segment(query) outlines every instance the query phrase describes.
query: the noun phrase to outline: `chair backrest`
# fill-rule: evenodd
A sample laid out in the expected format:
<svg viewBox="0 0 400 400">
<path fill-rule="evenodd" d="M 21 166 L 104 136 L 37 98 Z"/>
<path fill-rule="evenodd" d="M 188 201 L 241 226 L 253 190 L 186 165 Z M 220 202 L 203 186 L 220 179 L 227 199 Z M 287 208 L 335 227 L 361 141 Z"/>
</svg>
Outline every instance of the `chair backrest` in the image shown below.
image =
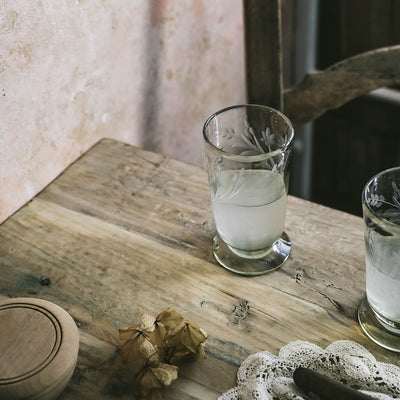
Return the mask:
<svg viewBox="0 0 400 400">
<path fill-rule="evenodd" d="M 294 125 L 312 121 L 327 111 L 338 107 L 355 98 L 378 88 L 400 84 L 400 46 L 391 46 L 374 50 L 349 58 L 337 63 L 322 71 L 313 72 L 306 75 L 303 81 L 295 87 L 283 89 L 281 13 L 281 0 L 243 0 L 244 10 L 247 82 L 248 102 L 267 105 L 282 111 L 289 117 Z"/>
</svg>

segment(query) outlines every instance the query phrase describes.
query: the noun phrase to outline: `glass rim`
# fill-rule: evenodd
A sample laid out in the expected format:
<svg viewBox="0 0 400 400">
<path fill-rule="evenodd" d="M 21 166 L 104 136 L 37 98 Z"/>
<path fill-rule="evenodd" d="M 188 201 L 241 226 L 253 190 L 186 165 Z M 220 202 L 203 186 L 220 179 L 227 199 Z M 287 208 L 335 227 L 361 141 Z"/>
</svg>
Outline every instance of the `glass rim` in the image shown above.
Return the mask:
<svg viewBox="0 0 400 400">
<path fill-rule="evenodd" d="M 239 161 L 255 162 L 264 160 L 272 157 L 282 152 L 284 152 L 293 144 L 294 134 L 293 125 L 287 116 L 280 111 L 267 106 L 256 104 L 239 104 L 237 105 L 230 106 L 221 109 L 209 116 L 203 126 L 203 138 L 206 144 L 226 158 Z M 278 115 L 287 125 L 290 132 L 290 136 L 284 144 L 271 152 L 253 155 L 241 155 L 227 152 L 219 148 L 212 143 L 206 133 L 206 129 L 212 120 L 221 114 L 234 109 L 239 109 L 242 108 L 263 109 Z"/>
<path fill-rule="evenodd" d="M 396 224 L 388 220 L 382 218 L 381 216 L 377 215 L 376 211 L 371 207 L 367 200 L 366 194 L 369 187 L 372 183 L 374 181 L 378 178 L 389 173 L 396 171 L 400 171 L 400 166 L 398 166 L 381 171 L 375 175 L 370 178 L 365 185 L 362 192 L 362 205 L 374 218 L 376 223 L 383 222 L 390 227 L 393 228 L 396 233 L 400 233 L 400 228 L 399 224 Z"/>
</svg>

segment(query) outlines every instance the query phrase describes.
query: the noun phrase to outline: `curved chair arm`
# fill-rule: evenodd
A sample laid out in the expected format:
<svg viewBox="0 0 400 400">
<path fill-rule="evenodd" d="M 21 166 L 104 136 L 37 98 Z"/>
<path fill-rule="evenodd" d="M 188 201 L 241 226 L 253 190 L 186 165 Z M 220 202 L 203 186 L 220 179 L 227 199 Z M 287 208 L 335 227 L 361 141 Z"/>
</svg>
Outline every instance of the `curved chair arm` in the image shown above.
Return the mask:
<svg viewBox="0 0 400 400">
<path fill-rule="evenodd" d="M 333 65 L 322 71 L 307 74 L 301 83 L 284 91 L 284 111 L 294 125 L 312 121 L 327 111 L 338 107 L 355 98 L 378 88 L 400 84 L 400 45 L 396 45 L 373 50 L 351 57 Z"/>
</svg>

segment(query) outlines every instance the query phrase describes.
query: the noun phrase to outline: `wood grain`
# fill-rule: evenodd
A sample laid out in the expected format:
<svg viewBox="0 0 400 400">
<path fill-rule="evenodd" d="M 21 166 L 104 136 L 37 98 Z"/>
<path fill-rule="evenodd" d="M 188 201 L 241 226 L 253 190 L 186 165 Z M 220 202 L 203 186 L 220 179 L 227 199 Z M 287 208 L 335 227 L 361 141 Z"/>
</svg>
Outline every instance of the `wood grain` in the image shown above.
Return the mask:
<svg viewBox="0 0 400 400">
<path fill-rule="evenodd" d="M 181 312 L 186 318 L 194 320 L 211 335 L 206 344 L 207 360 L 184 360 L 180 366 L 179 378 L 166 392 L 166 399 L 213 399 L 234 385 L 237 367 L 251 353 L 262 350 L 277 353 L 282 346 L 294 340 L 306 340 L 324 347 L 337 339 L 352 339 L 363 345 L 380 360 L 398 364 L 396 355 L 377 346 L 364 336 L 356 321 L 356 310 L 365 293 L 363 221 L 356 217 L 292 197 L 289 200 L 286 230 L 293 242 L 292 254 L 282 268 L 270 274 L 256 277 L 242 277 L 229 272 L 217 265 L 212 256 L 211 242 L 215 229 L 212 217 L 206 172 L 201 168 L 110 140 L 102 140 L 61 175 L 40 194 L 0 227 L 0 295 L 39 297 L 59 304 L 71 314 L 79 327 L 81 340 L 78 364 L 71 382 L 59 399 L 133 399 L 129 371 L 120 363 L 118 329 L 138 322 L 142 311 L 154 315 L 169 306 Z"/>
</svg>

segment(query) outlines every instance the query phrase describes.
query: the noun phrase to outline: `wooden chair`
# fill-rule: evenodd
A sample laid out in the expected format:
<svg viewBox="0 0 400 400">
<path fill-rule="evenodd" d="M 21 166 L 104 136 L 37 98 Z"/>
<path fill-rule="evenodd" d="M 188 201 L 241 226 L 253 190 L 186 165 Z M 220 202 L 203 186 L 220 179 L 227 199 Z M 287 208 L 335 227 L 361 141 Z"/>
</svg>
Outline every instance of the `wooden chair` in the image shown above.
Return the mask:
<svg viewBox="0 0 400 400">
<path fill-rule="evenodd" d="M 370 51 L 344 60 L 331 66 L 324 70 L 307 74 L 302 82 L 296 86 L 283 89 L 282 66 L 281 19 L 281 0 L 244 0 L 245 37 L 248 102 L 267 105 L 282 111 L 289 117 L 294 125 L 306 123 L 314 120 L 330 109 L 334 109 L 355 98 L 378 88 L 400 84 L 400 46 L 391 46 Z"/>
</svg>

